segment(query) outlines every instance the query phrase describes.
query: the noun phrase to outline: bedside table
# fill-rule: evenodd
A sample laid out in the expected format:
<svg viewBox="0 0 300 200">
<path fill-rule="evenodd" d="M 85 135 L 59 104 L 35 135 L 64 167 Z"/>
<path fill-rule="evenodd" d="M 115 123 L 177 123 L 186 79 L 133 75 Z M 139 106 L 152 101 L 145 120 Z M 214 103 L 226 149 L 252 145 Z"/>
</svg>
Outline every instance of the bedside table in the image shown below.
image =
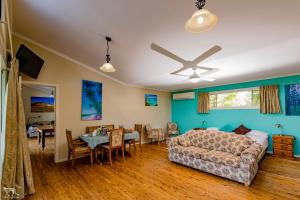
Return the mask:
<svg viewBox="0 0 300 200">
<path fill-rule="evenodd" d="M 295 137 L 291 135 L 274 135 L 272 136 L 273 142 L 273 156 L 278 157 L 294 160 L 294 145 Z"/>
</svg>

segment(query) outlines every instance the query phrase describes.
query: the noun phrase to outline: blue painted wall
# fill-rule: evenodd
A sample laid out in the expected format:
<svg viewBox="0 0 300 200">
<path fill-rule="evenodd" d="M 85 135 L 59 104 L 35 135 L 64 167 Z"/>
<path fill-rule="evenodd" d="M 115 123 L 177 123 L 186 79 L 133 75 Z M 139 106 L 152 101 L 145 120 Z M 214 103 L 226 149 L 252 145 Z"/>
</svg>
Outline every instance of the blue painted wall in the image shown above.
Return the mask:
<svg viewBox="0 0 300 200">
<path fill-rule="evenodd" d="M 293 76 L 264 80 L 235 84 L 192 90 L 195 91 L 197 96 L 199 92 L 208 92 L 255 87 L 263 85 L 279 84 L 281 107 L 284 114 L 260 114 L 259 109 L 227 110 L 211 110 L 209 114 L 199 114 L 197 111 L 197 98 L 193 100 L 182 100 L 172 101 L 172 121 L 178 123 L 181 134 L 195 127 L 202 127 L 202 123 L 203 119 L 207 122 L 206 127 L 219 127 L 225 130 L 230 131 L 238 126 L 242 124 L 249 128 L 257 130 L 261 130 L 269 133 L 269 149 L 271 152 L 272 148 L 271 135 L 281 132 L 275 128 L 275 124 L 279 123 L 283 125 L 284 129 L 284 133 L 296 136 L 295 153 L 300 156 L 300 116 L 285 116 L 285 100 L 284 85 L 288 84 L 299 83 L 300 85 L 300 75 Z"/>
</svg>

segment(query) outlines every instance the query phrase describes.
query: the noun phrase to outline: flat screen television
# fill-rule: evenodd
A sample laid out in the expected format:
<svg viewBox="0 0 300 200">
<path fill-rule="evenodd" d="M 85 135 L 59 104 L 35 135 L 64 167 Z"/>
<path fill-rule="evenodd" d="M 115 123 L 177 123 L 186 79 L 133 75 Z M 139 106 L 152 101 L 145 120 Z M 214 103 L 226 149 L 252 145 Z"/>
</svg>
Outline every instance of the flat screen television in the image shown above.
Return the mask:
<svg viewBox="0 0 300 200">
<path fill-rule="evenodd" d="M 16 57 L 19 61 L 19 71 L 35 79 L 37 79 L 41 69 L 44 63 L 44 60 L 42 59 L 33 52 L 28 48 L 25 45 L 21 44 L 16 55 Z"/>
</svg>

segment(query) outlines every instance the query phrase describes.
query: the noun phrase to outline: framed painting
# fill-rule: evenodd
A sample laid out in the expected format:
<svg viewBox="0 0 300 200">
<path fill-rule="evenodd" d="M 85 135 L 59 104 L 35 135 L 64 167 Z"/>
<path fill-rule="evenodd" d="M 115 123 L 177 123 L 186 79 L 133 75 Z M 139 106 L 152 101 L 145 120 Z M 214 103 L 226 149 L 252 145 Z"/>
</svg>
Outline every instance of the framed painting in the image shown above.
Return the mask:
<svg viewBox="0 0 300 200">
<path fill-rule="evenodd" d="M 101 120 L 102 118 L 102 83 L 95 82 L 86 80 L 82 80 L 82 105 L 81 120 L 87 121 L 96 120 Z"/>
<path fill-rule="evenodd" d="M 54 104 L 55 102 L 54 97 L 31 97 L 31 112 L 54 112 Z"/>
<path fill-rule="evenodd" d="M 158 106 L 157 99 L 157 95 L 151 94 L 145 94 L 145 106 Z"/>
<path fill-rule="evenodd" d="M 285 85 L 285 93 L 286 111 L 286 115 L 295 116 L 300 116 L 300 84 L 293 84 L 289 85 Z"/>
</svg>

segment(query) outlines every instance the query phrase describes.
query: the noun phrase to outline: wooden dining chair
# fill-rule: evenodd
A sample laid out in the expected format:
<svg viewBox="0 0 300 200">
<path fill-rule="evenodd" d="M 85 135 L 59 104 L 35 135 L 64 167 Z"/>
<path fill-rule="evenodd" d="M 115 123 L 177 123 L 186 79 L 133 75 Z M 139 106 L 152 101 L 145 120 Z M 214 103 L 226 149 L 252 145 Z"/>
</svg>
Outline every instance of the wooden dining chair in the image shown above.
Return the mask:
<svg viewBox="0 0 300 200">
<path fill-rule="evenodd" d="M 141 124 L 135 124 L 134 126 L 134 130 L 138 132 L 139 134 L 139 144 L 140 150 L 142 153 L 142 145 L 141 147 L 142 143 L 142 133 L 143 125 Z"/>
<path fill-rule="evenodd" d="M 164 129 L 160 128 L 153 129 L 150 124 L 147 124 L 145 127 L 146 134 L 148 139 L 151 139 L 151 144 L 152 142 L 157 140 L 158 142 L 159 145 L 161 141 L 165 139 L 164 138 L 163 130 Z"/>
<path fill-rule="evenodd" d="M 106 128 L 108 132 L 112 132 L 114 129 L 114 124 L 109 124 L 111 125 L 103 125 L 101 126 Z"/>
<path fill-rule="evenodd" d="M 69 162 L 71 157 L 72 159 L 72 163 L 71 167 L 73 168 L 75 163 L 75 159 L 81 158 L 83 155 L 86 156 L 90 156 L 90 161 L 92 165 L 93 163 L 93 151 L 87 145 L 87 144 L 79 139 L 75 139 L 75 141 L 72 137 L 72 133 L 70 130 L 66 129 L 66 134 L 68 145 L 68 160 Z"/>
<path fill-rule="evenodd" d="M 121 129 L 114 129 L 109 135 L 109 144 L 101 145 L 101 149 L 102 159 L 103 161 L 104 153 L 106 152 L 108 153 L 110 165 L 112 165 L 112 151 L 115 150 L 116 150 L 116 155 L 118 154 L 118 150 L 121 149 L 122 153 L 122 157 L 124 161 L 125 160 L 124 143 L 124 132 L 123 128 L 119 128 Z"/>
<path fill-rule="evenodd" d="M 95 130 L 101 127 L 102 126 L 87 126 L 86 129 L 86 133 L 91 133 Z"/>
</svg>

